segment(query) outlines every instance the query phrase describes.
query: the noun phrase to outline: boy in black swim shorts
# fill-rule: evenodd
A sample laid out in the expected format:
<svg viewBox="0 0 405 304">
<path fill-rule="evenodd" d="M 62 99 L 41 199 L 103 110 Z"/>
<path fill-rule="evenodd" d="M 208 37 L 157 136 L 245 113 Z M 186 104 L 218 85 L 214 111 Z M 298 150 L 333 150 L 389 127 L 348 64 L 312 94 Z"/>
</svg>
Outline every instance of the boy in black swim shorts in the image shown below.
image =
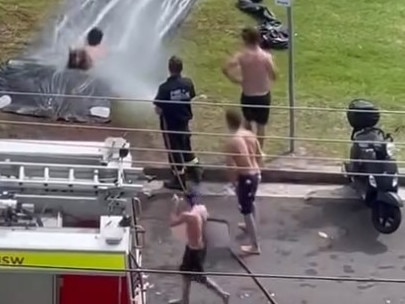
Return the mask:
<svg viewBox="0 0 405 304">
<path fill-rule="evenodd" d="M 251 246 L 242 246 L 242 251 L 246 253 L 253 254 L 258 254 L 260 253 L 258 240 L 257 236 L 256 225 L 257 211 L 256 213 L 255 200 L 256 192 L 257 192 L 260 180 L 260 175 L 258 172 L 257 174 L 241 175 L 238 176 L 235 189 L 238 202 L 241 214 L 243 215 L 244 221 L 243 223 L 239 223 L 239 228 L 247 231 L 251 239 Z"/>
<path fill-rule="evenodd" d="M 203 273 L 204 269 L 203 265 L 204 265 L 206 254 L 206 248 L 200 249 L 193 249 L 188 246 L 186 246 L 181 266 L 179 267 L 180 271 L 191 272 L 198 272 Z M 189 280 L 204 284 L 206 283 L 207 277 L 201 274 L 202 275 L 189 275 Z"/>
<path fill-rule="evenodd" d="M 239 224 L 239 227 L 246 231 L 250 238 L 251 244 L 241 247 L 242 252 L 249 254 L 260 254 L 256 226 L 255 207 L 254 203 L 260 180 L 261 167 L 263 166 L 262 152 L 258 140 L 254 133 L 246 129 L 242 125 L 242 118 L 239 112 L 232 110 L 228 110 L 225 114 L 227 126 L 231 134 L 226 143 L 224 152 L 228 155 L 226 163 L 228 167 L 230 181 L 235 187 L 239 207 L 244 219 L 244 223 Z"/>
<path fill-rule="evenodd" d="M 250 124 L 254 121 L 257 125 L 266 126 L 269 120 L 271 100 L 271 96 L 270 92 L 264 95 L 254 96 L 248 96 L 243 93 L 241 95 L 241 100 L 242 112 L 245 120 L 248 124 L 248 129 L 252 129 Z"/>
<path fill-rule="evenodd" d="M 242 215 L 246 215 L 248 214 L 255 213 L 255 207 L 254 203 L 257 190 L 259 185 L 260 175 L 258 172 L 257 174 L 247 175 L 239 175 L 236 185 L 236 193 L 238 201 Z"/>
<path fill-rule="evenodd" d="M 186 274 L 182 276 L 183 280 L 183 287 L 182 298 L 170 301 L 173 304 L 189 304 L 190 288 L 193 281 L 204 285 L 222 298 L 224 304 L 228 304 L 230 295 L 224 291 L 212 280 L 204 274 L 204 265 L 206 254 L 206 244 L 204 234 L 204 228 L 208 217 L 208 213 L 205 206 L 197 204 L 195 194 L 186 194 L 187 210 L 179 213 L 178 200 L 174 199 L 175 209 L 171 216 L 171 226 L 185 225 L 186 233 L 188 238 L 180 270 L 186 272 L 195 272 L 199 274 Z"/>
</svg>

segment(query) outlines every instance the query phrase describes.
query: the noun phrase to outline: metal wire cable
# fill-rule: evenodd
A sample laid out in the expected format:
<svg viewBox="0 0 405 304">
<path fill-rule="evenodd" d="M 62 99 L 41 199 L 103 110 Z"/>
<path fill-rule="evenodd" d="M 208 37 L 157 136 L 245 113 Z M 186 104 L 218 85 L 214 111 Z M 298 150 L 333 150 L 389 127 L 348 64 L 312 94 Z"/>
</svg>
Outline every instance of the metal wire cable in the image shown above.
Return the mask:
<svg viewBox="0 0 405 304">
<path fill-rule="evenodd" d="M 152 100 L 138 99 L 126 97 L 100 96 L 77 95 L 67 94 L 46 93 L 30 92 L 1 91 L 0 91 L 0 94 L 11 95 L 29 96 L 50 97 L 68 98 L 77 99 L 106 99 L 120 101 L 131 101 L 141 103 L 151 103 L 156 100 Z M 360 112 L 364 113 L 369 112 L 376 112 L 371 110 L 361 110 L 342 108 L 314 107 L 310 107 L 296 106 L 292 109 L 298 110 L 332 112 Z M 236 103 L 220 103 L 210 102 L 196 101 L 192 101 L 192 105 L 200 105 L 222 107 L 240 107 L 240 104 Z M 292 108 L 289 106 L 284 106 L 272 105 L 268 106 L 256 105 L 249 105 L 249 107 L 267 108 L 276 109 L 290 110 Z M 405 111 L 395 110 L 379 110 L 378 112 L 382 114 L 405 114 Z M 160 103 L 181 104 L 182 102 L 177 101 L 157 100 Z"/>
<path fill-rule="evenodd" d="M 30 126 L 58 127 L 61 128 L 78 128 L 96 130 L 100 130 L 122 132 L 135 132 L 154 133 L 179 134 L 188 134 L 188 132 L 176 131 L 164 131 L 157 129 L 150 129 L 128 128 L 117 127 L 99 126 L 94 126 L 74 124 L 49 123 L 41 122 L 27 122 L 8 120 L 0 120 L 0 123 L 5 124 L 25 125 Z M 381 141 L 357 141 L 338 139 L 330 139 L 298 137 L 282 136 L 262 136 L 263 139 L 284 140 L 289 140 L 293 139 L 297 141 L 308 142 L 342 143 L 348 144 L 349 143 L 365 143 L 384 144 L 387 142 Z M 227 133 L 220 133 L 198 132 L 192 132 L 193 136 L 227 137 L 231 137 L 234 135 Z M 405 142 L 395 142 L 396 145 L 405 145 Z"/>
<path fill-rule="evenodd" d="M 272 279 L 295 280 L 322 281 L 347 282 L 361 282 L 384 283 L 392 283 L 403 284 L 405 283 L 405 279 L 386 278 L 362 277 L 336 276 L 320 276 L 298 275 L 267 274 L 261 273 L 254 273 L 250 274 L 246 273 L 224 272 L 204 272 L 205 275 L 210 276 L 235 277 L 253 277 L 265 279 Z M 128 270 L 138 272 L 159 274 L 186 275 L 197 275 L 202 273 L 194 272 L 189 272 L 173 270 L 149 269 L 143 268 L 132 270 Z"/>
<path fill-rule="evenodd" d="M 255 157 L 262 156 L 266 159 L 271 159 L 276 158 L 297 160 L 302 159 L 306 160 L 329 161 L 334 161 L 339 162 L 352 161 L 348 158 L 334 158 L 328 157 L 306 156 L 285 155 L 271 154 L 262 155 L 254 154 L 248 154 L 221 152 L 212 151 L 196 150 L 192 150 L 196 154 L 202 155 L 225 156 L 223 157 L 230 156 L 251 156 Z M 135 147 L 128 150 L 136 151 L 153 152 L 170 153 L 168 152 L 175 153 L 186 153 L 189 151 L 181 150 L 177 150 L 158 148 L 151 148 Z M 379 163 L 386 163 L 386 160 L 364 160 L 360 159 L 355 162 Z M 405 161 L 396 161 L 396 164 L 405 163 Z"/>
<path fill-rule="evenodd" d="M 292 168 L 282 169 L 269 166 L 262 168 L 263 171 L 269 170 L 273 172 L 306 173 L 310 173 L 315 174 L 319 173 L 333 175 L 339 174 L 340 175 L 361 176 L 370 176 L 366 173 L 352 173 L 332 171 L 311 170 L 307 170 Z M 157 165 L 161 168 L 166 168 L 170 165 L 166 162 L 145 160 L 130 160 L 132 161 L 123 160 L 124 164 L 140 166 L 138 165 L 145 165 L 149 164 L 153 165 Z M 241 167 L 213 164 L 204 164 L 204 168 L 219 169 L 250 169 Z M 89 160 L 94 161 L 94 158 L 79 157 L 69 156 L 53 156 L 53 158 L 67 159 L 72 160 Z M 397 173 L 399 174 L 373 174 L 373 176 L 378 177 L 405 177 L 405 174 Z M 8 161 L 4 162 L 0 162 L 7 165 L 18 164 L 19 162 Z M 52 145 L 57 145 L 66 146 L 66 144 L 58 143 L 52 143 Z M 100 146 L 91 146 L 81 145 L 81 147 L 91 147 L 100 148 Z M 172 165 L 177 165 L 181 166 L 185 164 L 181 163 L 172 163 Z M 37 144 L 45 144 L 49 145 L 49 143 L 42 143 L 38 142 Z M 17 141 L 11 139 L 8 141 Z M 363 162 L 368 162 L 367 160 L 363 160 Z M 73 145 L 72 145 L 72 147 L 78 147 Z M 32 144 L 32 142 L 26 141 Z M 188 167 L 188 164 L 184 165 Z"/>
<path fill-rule="evenodd" d="M 280 172 L 287 173 L 303 173 L 318 174 L 320 173 L 328 175 L 341 175 L 360 176 L 364 176 L 368 177 L 370 174 L 366 173 L 345 172 L 313 170 L 306 170 L 290 168 L 284 169 L 268 167 L 263 167 L 262 171 Z M 189 164 L 177 163 L 173 163 L 169 164 L 165 162 L 153 161 L 144 161 L 140 160 L 126 161 L 124 159 L 123 163 L 128 164 L 137 164 L 144 165 L 146 164 L 159 165 L 158 168 L 168 169 L 170 165 L 186 166 L 190 166 Z M 204 164 L 203 168 L 220 169 L 251 169 L 248 167 L 242 167 L 222 165 L 208 164 Z M 399 174 L 372 174 L 375 177 L 399 177 L 397 178 L 405 177 L 405 174 L 397 173 Z M 83 160 L 90 160 L 94 161 L 94 158 L 74 157 L 66 157 L 64 156 L 60 159 Z M 21 162 L 7 161 L 0 161 L 0 164 L 9 165 L 17 165 Z"/>
<path fill-rule="evenodd" d="M 178 275 L 199 275 L 203 274 L 208 276 L 219 277 L 240 277 L 270 279 L 297 280 L 319 281 L 342 282 L 366 282 L 373 283 L 396 284 L 405 284 L 405 279 L 393 278 L 369 277 L 334 276 L 316 276 L 306 275 L 274 274 L 254 273 L 222 272 L 194 272 L 175 270 L 152 269 L 148 268 L 139 268 L 119 270 L 115 269 L 79 268 L 81 267 L 62 267 L 42 265 L 43 266 L 23 265 L 7 265 L 6 267 L 11 269 L 14 268 L 19 269 L 19 268 L 51 270 L 68 271 L 84 271 L 89 272 L 118 273 L 144 273 L 155 274 Z"/>
<path fill-rule="evenodd" d="M 263 156 L 266 159 L 280 158 L 281 159 L 304 160 L 338 162 L 346 162 L 353 161 L 349 158 L 308 156 L 285 155 L 271 154 L 267 154 Z M 64 143 L 58 143 L 51 140 L 43 140 L 43 142 L 40 140 L 14 139 L 6 139 L 0 139 L 0 141 L 25 143 L 32 144 L 36 141 L 35 144 L 42 145 L 50 145 L 50 141 L 53 146 L 73 147 L 77 147 L 77 145 L 70 144 Z M 129 151 L 168 153 L 187 153 L 188 151 L 183 150 L 179 150 L 160 148 L 138 147 L 129 147 L 128 149 Z M 196 150 L 192 150 L 196 154 L 202 155 L 223 156 L 252 156 L 256 157 L 261 155 L 253 154 L 247 154 L 233 153 L 212 151 Z M 367 160 L 359 159 L 355 162 L 380 163 L 385 163 L 388 161 L 382 160 Z M 80 145 L 80 147 L 89 148 L 101 148 L 97 145 L 85 144 L 86 141 L 82 141 L 85 143 Z M 86 160 L 94 160 L 94 158 L 80 158 L 76 157 L 72 158 L 69 157 L 69 159 Z M 396 161 L 397 164 L 405 164 L 405 161 L 397 160 Z M 133 161 L 124 161 L 122 162 L 129 164 Z M 65 157 L 60 157 L 52 156 L 55 158 L 67 158 Z M 67 143 L 72 140 L 66 140 Z"/>
<path fill-rule="evenodd" d="M 345 172 L 312 170 L 307 170 L 292 168 L 288 168 L 284 169 L 267 167 L 263 170 L 269 170 L 273 172 L 305 173 L 309 173 L 316 174 L 320 173 L 330 175 L 337 175 L 335 174 L 346 176 L 344 175 L 357 176 L 369 176 L 370 174 L 358 172 L 359 173 L 351 172 Z M 150 164 L 151 165 L 157 165 L 160 167 L 166 168 L 170 165 L 167 162 L 160 161 L 140 160 L 135 160 L 129 161 L 123 160 L 124 164 L 136 165 L 137 166 Z M 213 164 L 204 164 L 204 168 L 217 169 L 249 169 L 248 167 L 244 168 L 242 167 L 232 166 Z M 69 156 L 54 156 L 54 158 L 66 159 L 73 160 L 90 160 L 94 161 L 94 158 L 90 158 Z M 399 173 L 397 174 L 373 174 L 374 177 L 405 177 L 405 173 Z M 6 162 L 0 162 L 8 165 L 17 164 L 19 162 L 8 161 Z M 171 165 L 176 165 L 183 166 L 183 163 L 172 163 Z M 101 148 L 98 145 L 97 148 Z M 369 162 L 367 161 L 364 160 L 364 162 Z"/>
<path fill-rule="evenodd" d="M 284 169 L 268 167 L 265 167 L 260 170 L 265 171 L 280 172 L 287 173 L 285 172 L 292 173 L 303 173 L 318 174 L 320 173 L 330 175 L 340 175 L 344 176 L 348 175 L 353 176 L 363 176 L 367 177 L 371 175 L 375 177 L 396 177 L 400 178 L 405 177 L 405 173 L 391 174 L 386 174 L 351 172 L 322 171 L 318 170 L 306 170 L 291 168 Z M 204 164 L 204 168 L 228 169 L 252 169 L 249 167 L 243 167 L 222 165 L 208 164 Z M 131 162 L 134 163 L 143 164 L 141 163 L 159 165 L 160 167 L 163 165 L 169 165 L 165 162 L 153 161 L 135 161 L 137 160 Z M 173 163 L 169 164 L 171 165 L 191 166 L 187 164 L 179 163 Z"/>
<path fill-rule="evenodd" d="M 348 162 L 353 160 L 349 158 L 334 158 L 328 157 L 306 156 L 283 155 L 271 154 L 262 155 L 254 154 L 248 154 L 221 152 L 211 151 L 197 150 L 193 150 L 194 153 L 200 155 L 225 156 L 250 156 L 257 157 L 262 156 L 266 159 L 280 158 L 281 159 L 305 160 L 324 161 Z M 189 153 L 185 150 L 178 150 L 158 148 L 151 148 L 135 147 L 133 148 L 129 148 L 129 150 L 134 151 L 152 152 L 171 153 Z M 374 160 L 356 159 L 356 162 L 379 163 L 386 163 L 386 160 Z M 398 164 L 405 164 L 405 161 L 396 160 L 395 162 Z"/>
</svg>

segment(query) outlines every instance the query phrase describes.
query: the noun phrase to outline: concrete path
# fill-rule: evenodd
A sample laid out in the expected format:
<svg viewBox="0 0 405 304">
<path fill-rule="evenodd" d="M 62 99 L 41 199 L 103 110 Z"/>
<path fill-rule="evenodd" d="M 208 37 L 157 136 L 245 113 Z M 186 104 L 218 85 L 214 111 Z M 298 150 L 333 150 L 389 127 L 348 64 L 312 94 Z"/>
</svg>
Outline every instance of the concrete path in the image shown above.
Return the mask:
<svg viewBox="0 0 405 304">
<path fill-rule="evenodd" d="M 319 199 L 322 198 L 333 200 L 337 199 L 344 200 L 357 200 L 360 198 L 353 189 L 348 185 L 316 185 L 296 184 L 274 183 L 266 183 L 260 185 L 257 195 L 259 197 L 286 198 L 302 198 L 306 200 L 313 198 Z M 221 183 L 202 183 L 200 187 L 200 193 L 205 196 L 234 196 L 234 192 L 230 188 L 229 184 Z M 158 195 L 170 193 L 167 190 L 163 189 L 163 183 L 158 181 L 145 185 L 146 192 L 150 192 Z M 399 194 L 400 192 L 401 197 L 405 198 L 405 188 L 400 188 Z"/>
<path fill-rule="evenodd" d="M 316 275 L 401 278 L 405 278 L 405 252 L 404 225 L 393 235 L 380 235 L 371 227 L 369 210 L 364 208 L 360 202 L 353 199 L 347 200 L 338 200 L 304 195 L 305 198 L 260 197 L 257 201 L 260 211 L 260 234 L 263 254 L 259 256 L 244 258 L 253 272 L 292 275 Z M 382 303 L 390 304 L 405 303 L 405 286 L 397 284 L 348 283 L 292 280 L 259 279 L 274 294 L 279 304 L 330 304 L 353 303 L 359 304 Z M 143 224 L 147 232 L 147 246 L 144 256 L 144 268 L 176 269 L 180 261 L 183 249 L 183 245 L 174 240 L 168 227 L 168 215 L 171 207 L 167 199 L 157 197 L 144 203 Z M 244 238 L 235 227 L 240 218 L 236 205 L 235 199 L 232 195 L 222 196 L 209 195 L 203 199 L 209 210 L 216 217 L 226 219 L 231 224 L 233 241 L 236 249 Z M 218 277 L 217 281 L 232 294 L 231 304 L 247 303 L 258 304 L 267 302 L 250 278 Z M 149 301 L 155 304 L 166 303 L 171 298 L 179 293 L 180 281 L 177 276 L 163 275 L 149 275 L 149 282 L 154 285 L 149 294 Z M 208 258 L 206 271 L 217 271 L 244 272 L 227 252 L 211 252 Z M 221 303 L 218 299 L 199 286 L 194 286 L 192 304 L 205 303 Z M 288 191 L 295 186 L 279 185 L 280 192 L 288 189 L 285 195 L 289 195 Z M 317 190 L 307 186 L 305 193 Z M 325 233 L 328 238 L 319 237 Z"/>
</svg>

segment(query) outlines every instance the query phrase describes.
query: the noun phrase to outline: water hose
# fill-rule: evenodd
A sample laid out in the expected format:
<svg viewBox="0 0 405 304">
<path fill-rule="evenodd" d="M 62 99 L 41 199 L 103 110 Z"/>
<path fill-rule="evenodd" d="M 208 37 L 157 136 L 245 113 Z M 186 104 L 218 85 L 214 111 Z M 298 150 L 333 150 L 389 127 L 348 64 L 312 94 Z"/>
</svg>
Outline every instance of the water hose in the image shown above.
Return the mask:
<svg viewBox="0 0 405 304">
<path fill-rule="evenodd" d="M 269 292 L 263 285 L 257 277 L 251 277 L 255 285 L 261 290 L 263 294 L 270 304 L 277 304 L 276 300 L 275 300 L 273 295 L 269 293 Z M 229 250 L 232 257 L 248 274 L 254 274 L 248 266 L 240 256 L 229 246 Z M 165 131 L 168 131 L 166 122 L 162 114 L 160 117 L 162 124 L 162 132 L 165 144 L 168 150 L 172 150 L 170 145 L 170 141 L 168 137 L 168 133 Z M 185 195 L 187 194 L 187 190 L 186 186 L 181 178 L 176 166 L 174 165 L 174 172 L 177 178 L 183 194 Z M 169 157 L 172 163 L 176 163 L 172 152 L 169 152 Z M 181 154 L 182 162 L 184 165 L 184 159 Z"/>
</svg>

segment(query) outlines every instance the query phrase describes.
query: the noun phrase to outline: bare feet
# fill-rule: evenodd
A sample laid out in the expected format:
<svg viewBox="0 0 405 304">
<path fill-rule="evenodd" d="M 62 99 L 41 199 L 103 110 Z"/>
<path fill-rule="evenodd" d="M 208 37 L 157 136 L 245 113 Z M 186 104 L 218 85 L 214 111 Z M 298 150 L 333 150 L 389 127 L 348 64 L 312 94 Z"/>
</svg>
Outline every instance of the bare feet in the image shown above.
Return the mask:
<svg viewBox="0 0 405 304">
<path fill-rule="evenodd" d="M 260 249 L 254 246 L 248 245 L 243 245 L 241 246 L 241 250 L 244 254 L 253 255 L 260 255 Z"/>
<path fill-rule="evenodd" d="M 229 304 L 230 296 L 230 294 L 228 293 L 224 293 L 223 298 L 223 303 L 225 304 Z"/>
<path fill-rule="evenodd" d="M 238 222 L 238 228 L 244 231 L 245 233 L 246 231 L 246 224 L 244 222 L 240 222 L 239 224 Z"/>
</svg>

